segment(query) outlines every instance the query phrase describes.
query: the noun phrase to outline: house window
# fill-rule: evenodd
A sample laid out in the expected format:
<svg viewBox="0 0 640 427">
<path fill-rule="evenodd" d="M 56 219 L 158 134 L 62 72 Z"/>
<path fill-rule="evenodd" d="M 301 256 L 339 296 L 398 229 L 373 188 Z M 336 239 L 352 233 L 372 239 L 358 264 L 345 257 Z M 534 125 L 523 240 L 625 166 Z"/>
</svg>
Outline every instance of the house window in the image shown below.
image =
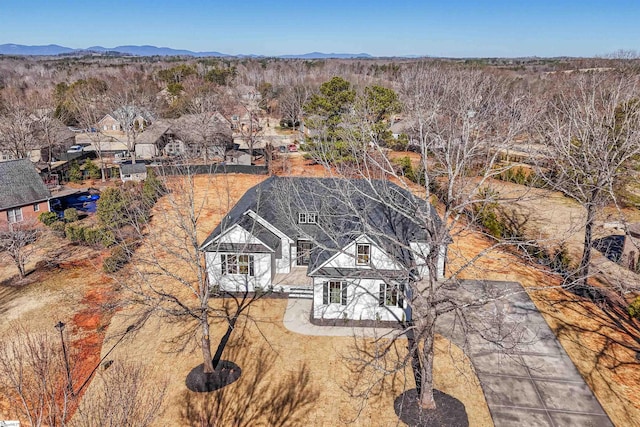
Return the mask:
<svg viewBox="0 0 640 427">
<path fill-rule="evenodd" d="M 366 244 L 357 244 L 357 257 L 356 261 L 357 265 L 368 265 L 370 262 L 370 245 Z"/>
<path fill-rule="evenodd" d="M 34 205 L 33 203 L 33 211 L 35 212 L 39 212 L 40 208 L 39 210 L 39 203 L 35 203 Z"/>
<path fill-rule="evenodd" d="M 347 283 L 339 281 L 329 281 L 323 283 L 323 304 L 327 305 L 330 304 L 334 304 L 347 305 Z"/>
<path fill-rule="evenodd" d="M 303 240 L 298 240 L 296 250 L 296 261 L 297 265 L 301 266 L 305 266 L 309 265 L 310 261 L 310 256 L 312 248 L 312 242 Z"/>
<path fill-rule="evenodd" d="M 379 298 L 379 306 L 382 307 L 386 306 L 391 307 L 403 307 L 403 299 L 404 285 L 400 284 L 400 285 L 385 283 L 380 283 Z"/>
<path fill-rule="evenodd" d="M 222 254 L 221 257 L 222 275 L 234 274 L 254 276 L 254 255 L 232 254 Z"/>
<path fill-rule="evenodd" d="M 14 223 L 23 221 L 22 209 L 20 208 L 15 208 L 7 210 L 7 218 L 9 223 Z"/>
<path fill-rule="evenodd" d="M 298 215 L 298 223 L 301 224 L 317 224 L 318 214 L 313 212 L 300 212 Z"/>
</svg>

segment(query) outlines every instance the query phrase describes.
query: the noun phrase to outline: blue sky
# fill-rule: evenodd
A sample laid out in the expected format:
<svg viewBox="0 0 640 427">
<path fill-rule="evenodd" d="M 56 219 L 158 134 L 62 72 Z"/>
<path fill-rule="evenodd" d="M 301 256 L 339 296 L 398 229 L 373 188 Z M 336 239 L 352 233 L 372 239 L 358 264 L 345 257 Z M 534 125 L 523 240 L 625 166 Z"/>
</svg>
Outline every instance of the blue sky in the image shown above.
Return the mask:
<svg viewBox="0 0 640 427">
<path fill-rule="evenodd" d="M 259 54 L 266 55 L 297 54 L 315 51 L 361 53 L 384 56 L 413 54 L 456 57 L 499 56 L 591 56 L 609 53 L 620 49 L 640 51 L 640 0 L 440 0 L 397 0 L 393 1 L 369 0 L 293 0 L 271 1 L 247 0 L 185 0 L 181 1 L 151 0 L 72 1 L 66 0 L 0 0 L 0 43 L 37 44 L 58 44 L 74 48 L 81 48 L 97 45 L 108 47 L 127 44 L 146 44 L 198 51 L 216 51 L 232 54 Z"/>
</svg>

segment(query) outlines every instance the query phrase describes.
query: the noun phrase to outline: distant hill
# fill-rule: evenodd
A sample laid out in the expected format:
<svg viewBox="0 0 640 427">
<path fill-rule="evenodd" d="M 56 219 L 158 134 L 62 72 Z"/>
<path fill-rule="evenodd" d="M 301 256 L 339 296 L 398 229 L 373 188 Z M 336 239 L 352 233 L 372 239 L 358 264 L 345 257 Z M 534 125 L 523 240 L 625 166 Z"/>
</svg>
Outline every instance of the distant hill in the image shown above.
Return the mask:
<svg viewBox="0 0 640 427">
<path fill-rule="evenodd" d="M 372 58 L 372 56 L 366 53 L 359 53 L 355 54 L 349 53 L 330 53 L 312 52 L 310 53 L 294 55 L 282 55 L 278 58 L 291 59 L 320 59 L 339 58 L 343 59 L 358 58 Z"/>
<path fill-rule="evenodd" d="M 9 55 L 50 55 L 67 54 L 72 52 L 75 50 L 70 48 L 53 44 L 49 45 L 34 46 L 30 46 L 15 44 L 2 44 L 0 47 L 0 54 Z"/>
<path fill-rule="evenodd" d="M 117 46 L 113 48 L 107 48 L 100 46 L 92 46 L 85 49 L 74 49 L 57 45 L 34 46 L 15 44 L 2 44 L 0 47 L 0 55 L 47 56 L 55 55 L 84 54 L 91 52 L 100 53 L 117 52 L 122 54 L 138 56 L 182 56 L 205 57 L 228 57 L 232 56 L 243 57 L 262 57 L 262 55 L 246 54 L 231 55 L 214 51 L 202 52 L 198 52 L 147 45 L 141 46 L 131 45 Z M 350 54 L 352 53 L 329 53 L 313 52 L 309 53 L 296 55 L 282 55 L 277 57 L 288 59 L 317 59 L 340 58 L 372 58 L 372 56 L 366 53 Z"/>
<path fill-rule="evenodd" d="M 93 46 L 86 49 L 87 51 L 100 52 L 117 52 L 137 56 L 184 56 L 207 57 L 211 56 L 220 57 L 231 56 L 226 54 L 218 52 L 197 52 L 186 50 L 182 50 L 165 47 L 159 47 L 148 45 L 139 46 L 133 45 L 127 45 L 123 46 L 117 46 L 113 48 L 105 48 L 101 46 Z"/>
</svg>

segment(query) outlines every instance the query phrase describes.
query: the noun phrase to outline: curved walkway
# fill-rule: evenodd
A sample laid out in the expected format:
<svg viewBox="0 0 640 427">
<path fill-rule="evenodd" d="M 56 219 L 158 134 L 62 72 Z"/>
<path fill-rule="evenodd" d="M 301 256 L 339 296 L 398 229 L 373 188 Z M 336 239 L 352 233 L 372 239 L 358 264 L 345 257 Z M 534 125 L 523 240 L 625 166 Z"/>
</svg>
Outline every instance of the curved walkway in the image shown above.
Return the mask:
<svg viewBox="0 0 640 427">
<path fill-rule="evenodd" d="M 549 426 L 553 427 L 572 426 L 613 427 L 612 423 L 547 324 L 519 283 L 509 282 L 465 281 L 461 287 L 453 291 L 460 298 L 477 297 L 491 288 L 509 292 L 510 296 L 496 303 L 488 304 L 469 312 L 470 319 L 477 320 L 479 324 L 499 317 L 502 330 L 516 331 L 517 341 L 503 338 L 500 347 L 481 338 L 491 332 L 480 328 L 464 333 L 454 327 L 453 316 L 441 316 L 438 321 L 437 332 L 445 336 L 464 349 L 474 365 L 496 427 L 511 426 Z M 355 327 L 317 326 L 310 323 L 311 300 L 289 299 L 283 320 L 284 326 L 293 332 L 305 335 L 336 336 L 380 336 L 400 332 L 396 330 Z M 510 346 L 508 352 L 503 349 Z"/>
<path fill-rule="evenodd" d="M 299 299 L 289 298 L 283 320 L 284 326 L 289 330 L 298 334 L 314 336 L 348 336 L 369 337 L 396 336 L 402 334 L 402 330 L 387 328 L 358 327 L 344 326 L 321 326 L 315 325 L 310 322 L 310 315 L 312 307 L 312 299 Z"/>
</svg>

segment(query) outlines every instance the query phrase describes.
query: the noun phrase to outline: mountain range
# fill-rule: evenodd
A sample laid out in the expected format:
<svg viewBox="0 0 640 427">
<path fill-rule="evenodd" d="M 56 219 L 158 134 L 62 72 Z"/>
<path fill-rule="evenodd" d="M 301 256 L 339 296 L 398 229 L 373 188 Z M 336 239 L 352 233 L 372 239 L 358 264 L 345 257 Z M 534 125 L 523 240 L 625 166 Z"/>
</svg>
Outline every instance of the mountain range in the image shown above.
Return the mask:
<svg viewBox="0 0 640 427">
<path fill-rule="evenodd" d="M 46 56 L 82 54 L 88 54 L 95 53 L 104 54 L 108 53 L 138 56 L 182 56 L 205 57 L 260 57 L 264 55 L 243 54 L 239 55 L 231 55 L 213 51 L 199 52 L 146 45 L 141 46 L 133 45 L 117 46 L 113 48 L 107 48 L 100 46 L 92 46 L 85 49 L 75 49 L 53 44 L 45 45 L 0 44 L 0 55 L 39 56 Z M 300 59 L 357 58 L 372 58 L 372 56 L 366 53 L 330 53 L 312 52 L 310 53 L 295 55 L 282 55 L 276 57 L 286 59 Z"/>
</svg>

